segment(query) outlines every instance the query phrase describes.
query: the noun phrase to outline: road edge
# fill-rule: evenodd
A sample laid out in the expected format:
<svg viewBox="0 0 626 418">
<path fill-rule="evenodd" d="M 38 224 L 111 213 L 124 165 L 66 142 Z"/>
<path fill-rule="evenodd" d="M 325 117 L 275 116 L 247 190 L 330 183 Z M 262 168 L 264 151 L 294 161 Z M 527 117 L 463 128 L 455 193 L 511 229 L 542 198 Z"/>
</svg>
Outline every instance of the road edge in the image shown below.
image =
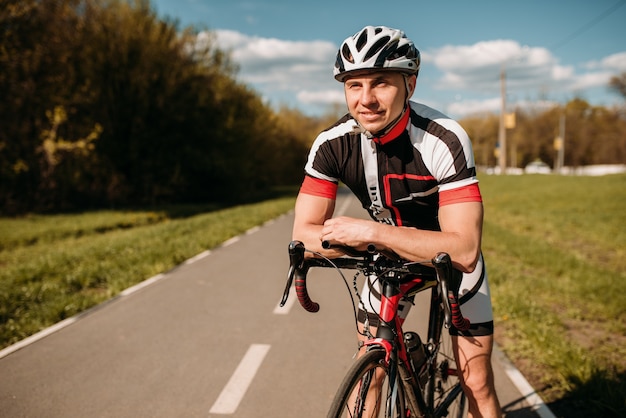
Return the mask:
<svg viewBox="0 0 626 418">
<path fill-rule="evenodd" d="M 557 418 L 530 384 L 519 370 L 499 347 L 496 343 L 494 343 L 493 350 L 493 355 L 502 366 L 506 374 L 509 379 L 522 395 L 522 399 L 526 401 L 530 405 L 530 409 L 542 418 Z"/>
</svg>

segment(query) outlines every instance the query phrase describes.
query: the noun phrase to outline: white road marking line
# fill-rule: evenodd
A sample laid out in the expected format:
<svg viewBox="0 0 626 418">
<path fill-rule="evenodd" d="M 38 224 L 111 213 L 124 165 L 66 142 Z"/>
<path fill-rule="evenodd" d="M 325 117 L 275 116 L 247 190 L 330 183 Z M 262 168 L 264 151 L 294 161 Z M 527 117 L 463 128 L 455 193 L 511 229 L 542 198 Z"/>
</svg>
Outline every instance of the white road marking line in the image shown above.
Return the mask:
<svg viewBox="0 0 626 418">
<path fill-rule="evenodd" d="M 542 418 L 556 418 L 556 417 L 519 370 L 515 367 L 505 355 L 497 346 L 494 346 L 494 354 L 509 378 L 514 385 L 522 395 L 522 396 L 530 405 L 530 409 L 537 413 Z"/>
<path fill-rule="evenodd" d="M 152 277 L 143 281 L 120 292 L 119 296 L 122 297 L 127 296 L 140 290 L 166 277 L 166 274 L 160 273 Z"/>
<path fill-rule="evenodd" d="M 160 273 L 135 285 L 124 290 L 118 295 L 102 303 L 52 325 L 26 338 L 0 350 L 0 359 L 5 357 L 12 353 L 30 345 L 60 330 L 73 324 L 83 317 L 85 317 L 115 300 L 125 297 L 158 281 L 166 277 L 165 274 Z"/>
<path fill-rule="evenodd" d="M 233 414 L 236 410 L 258 370 L 263 360 L 270 348 L 270 345 L 264 344 L 252 344 L 244 356 L 240 363 L 209 412 L 215 414 Z"/>
<path fill-rule="evenodd" d="M 14 344 L 7 347 L 0 351 L 0 359 L 16 351 L 50 335 L 61 329 L 62 329 L 72 324 L 77 321 L 79 316 L 77 315 L 61 321 L 53 325 Z"/>
<path fill-rule="evenodd" d="M 183 264 L 187 265 L 190 264 L 191 264 L 210 255 L 211 253 L 211 251 L 210 250 L 206 250 L 186 260 Z"/>
<path fill-rule="evenodd" d="M 248 235 L 252 234 L 260 230 L 262 228 L 259 226 L 255 226 L 246 231 L 245 234 Z"/>
<path fill-rule="evenodd" d="M 235 236 L 222 243 L 221 247 L 226 247 L 235 243 L 239 241 L 240 240 L 240 236 Z"/>
<path fill-rule="evenodd" d="M 273 311 L 274 314 L 284 315 L 288 314 L 294 304 L 297 297 L 296 298 L 295 291 L 295 287 L 292 285 L 290 289 L 289 296 L 287 301 L 283 307 L 280 306 L 280 300 L 277 304 L 274 310 Z"/>
</svg>

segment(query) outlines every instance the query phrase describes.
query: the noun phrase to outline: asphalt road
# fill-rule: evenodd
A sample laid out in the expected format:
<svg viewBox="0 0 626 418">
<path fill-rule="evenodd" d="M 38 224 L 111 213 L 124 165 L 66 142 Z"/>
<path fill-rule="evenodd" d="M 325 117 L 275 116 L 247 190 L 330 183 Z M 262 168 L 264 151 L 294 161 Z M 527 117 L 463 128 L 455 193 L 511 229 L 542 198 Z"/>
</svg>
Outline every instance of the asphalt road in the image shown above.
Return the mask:
<svg viewBox="0 0 626 418">
<path fill-rule="evenodd" d="M 286 249 L 290 238 L 293 215 L 285 215 L 228 242 L 123 295 L 67 322 L 63 327 L 18 349 L 11 348 L 0 351 L 0 417 L 275 417 L 323 417 L 356 349 L 353 314 L 346 287 L 337 274 L 330 271 L 316 271 L 310 275 L 310 294 L 321 306 L 320 313 L 306 313 L 297 303 L 278 310 L 278 302 L 284 288 L 288 263 Z M 507 364 L 498 353 L 494 358 L 498 393 L 508 418 L 536 417 L 526 398 L 511 381 L 505 371 Z M 356 201 L 342 196 L 337 209 L 350 215 L 362 214 Z M 420 314 L 414 307 L 406 326 L 419 326 Z"/>
</svg>

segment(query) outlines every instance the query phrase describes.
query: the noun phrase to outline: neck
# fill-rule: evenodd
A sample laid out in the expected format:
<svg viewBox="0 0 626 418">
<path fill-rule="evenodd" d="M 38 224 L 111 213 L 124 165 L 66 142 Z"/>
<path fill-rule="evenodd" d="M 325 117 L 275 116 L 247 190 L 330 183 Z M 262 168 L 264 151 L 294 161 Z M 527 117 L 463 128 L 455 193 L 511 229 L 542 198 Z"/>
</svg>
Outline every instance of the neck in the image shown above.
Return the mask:
<svg viewBox="0 0 626 418">
<path fill-rule="evenodd" d="M 398 117 L 385 128 L 382 130 L 374 134 L 368 131 L 364 132 L 367 137 L 372 140 L 376 143 L 383 145 L 391 141 L 400 135 L 405 129 L 407 125 L 409 118 L 410 113 L 408 110 L 408 104 Z"/>
</svg>

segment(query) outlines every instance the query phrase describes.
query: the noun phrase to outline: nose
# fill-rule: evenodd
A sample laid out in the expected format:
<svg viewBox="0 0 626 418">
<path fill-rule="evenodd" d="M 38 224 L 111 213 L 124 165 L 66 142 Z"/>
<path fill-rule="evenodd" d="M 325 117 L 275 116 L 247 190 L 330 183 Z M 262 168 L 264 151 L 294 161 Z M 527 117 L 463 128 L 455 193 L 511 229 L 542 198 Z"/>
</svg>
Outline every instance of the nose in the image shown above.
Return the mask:
<svg viewBox="0 0 626 418">
<path fill-rule="evenodd" d="M 372 88 L 368 86 L 364 86 L 362 89 L 361 94 L 359 99 L 360 99 L 361 104 L 365 106 L 369 106 L 375 103 L 376 103 L 376 97 Z"/>
</svg>

